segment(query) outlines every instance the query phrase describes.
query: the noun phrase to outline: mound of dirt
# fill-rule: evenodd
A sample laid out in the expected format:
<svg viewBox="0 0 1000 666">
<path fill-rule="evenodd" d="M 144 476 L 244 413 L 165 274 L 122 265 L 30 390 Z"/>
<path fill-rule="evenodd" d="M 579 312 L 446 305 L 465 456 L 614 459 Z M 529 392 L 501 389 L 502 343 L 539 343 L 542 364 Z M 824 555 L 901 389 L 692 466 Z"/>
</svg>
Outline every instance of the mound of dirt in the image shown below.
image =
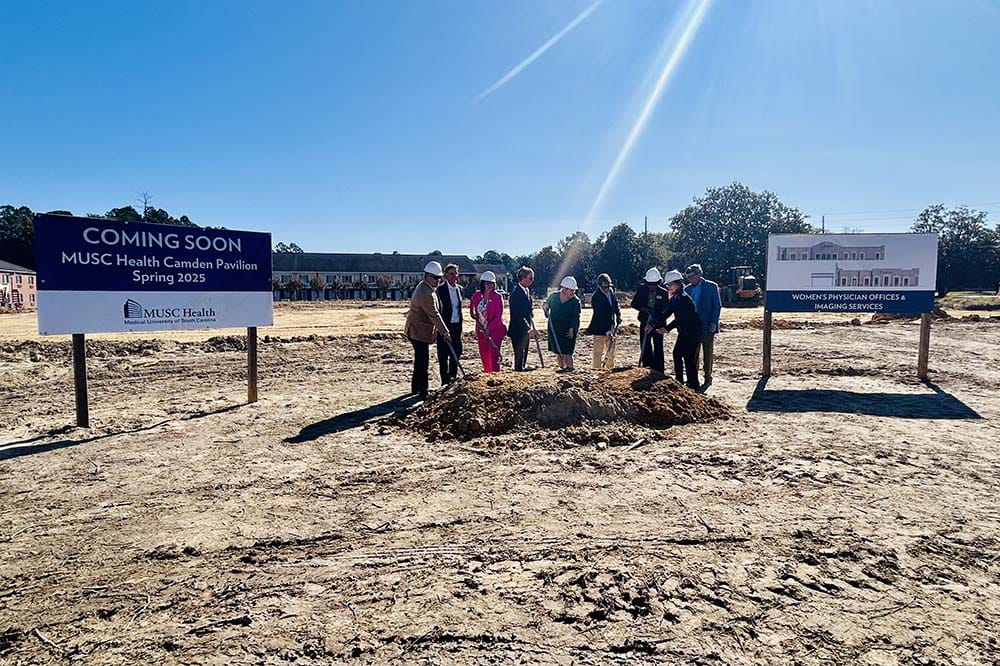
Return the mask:
<svg viewBox="0 0 1000 666">
<path fill-rule="evenodd" d="M 51 362 L 56 363 L 67 362 L 71 357 L 71 343 L 67 341 L 41 341 L 27 340 L 25 341 L 0 344 L 0 360 L 7 362 L 27 361 L 36 362 Z M 87 356 L 91 358 L 107 358 L 137 356 L 147 356 L 164 349 L 164 342 L 159 340 L 114 341 L 90 339 L 86 343 Z"/>
<path fill-rule="evenodd" d="M 612 422 L 661 427 L 713 420 L 730 416 L 729 407 L 716 399 L 698 394 L 664 375 L 644 369 L 624 369 L 607 373 L 582 372 L 563 374 L 546 371 L 526 373 L 482 374 L 456 383 L 444 390 L 432 395 L 421 405 L 398 420 L 398 425 L 434 438 L 452 438 L 464 440 L 486 435 L 500 435 L 517 430 L 558 429 L 594 422 Z"/>
<path fill-rule="evenodd" d="M 921 318 L 919 314 L 874 313 L 868 323 L 885 323 L 897 321 L 909 321 Z M 931 314 L 932 320 L 939 320 L 952 319 L 951 315 L 942 308 L 935 306 Z"/>
<path fill-rule="evenodd" d="M 788 320 L 772 318 L 772 330 L 801 330 L 810 329 L 822 326 L 844 326 L 849 325 L 849 322 L 832 321 L 828 322 L 801 321 L 795 320 Z M 762 318 L 756 318 L 743 321 L 727 322 L 723 325 L 723 329 L 746 330 L 744 329 L 762 330 L 764 327 L 764 322 Z"/>
</svg>

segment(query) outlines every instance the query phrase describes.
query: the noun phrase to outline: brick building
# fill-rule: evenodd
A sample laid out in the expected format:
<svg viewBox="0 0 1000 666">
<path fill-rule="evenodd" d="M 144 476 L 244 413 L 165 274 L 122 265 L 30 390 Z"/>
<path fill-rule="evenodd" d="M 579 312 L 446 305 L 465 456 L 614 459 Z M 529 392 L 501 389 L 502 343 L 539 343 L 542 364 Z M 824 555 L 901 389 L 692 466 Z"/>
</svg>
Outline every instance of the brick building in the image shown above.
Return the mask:
<svg viewBox="0 0 1000 666">
<path fill-rule="evenodd" d="M 35 310 L 37 306 L 37 294 L 36 275 L 33 270 L 0 260 L 0 307 L 18 310 Z"/>
<path fill-rule="evenodd" d="M 824 241 L 810 246 L 778 246 L 778 260 L 783 261 L 808 260 L 876 261 L 885 260 L 885 245 L 871 246 L 844 246 L 828 241 Z"/>
<path fill-rule="evenodd" d="M 451 263 L 459 265 L 459 281 L 465 285 L 477 279 L 479 274 L 470 258 L 464 255 L 447 255 L 443 256 L 391 253 L 393 254 L 308 253 L 277 253 L 272 256 L 272 283 L 275 300 L 407 300 L 423 276 L 423 269 L 429 261 L 438 261 L 444 267 Z"/>
<path fill-rule="evenodd" d="M 801 246 L 778 246 L 778 261 L 836 261 L 833 271 L 816 272 L 811 274 L 812 286 L 869 287 L 911 287 L 919 285 L 919 268 L 876 267 L 872 265 L 886 261 L 885 245 L 845 246 L 829 241 L 824 241 L 816 244 Z M 840 262 L 850 262 L 846 266 Z M 864 261 L 865 265 L 855 265 Z"/>
</svg>

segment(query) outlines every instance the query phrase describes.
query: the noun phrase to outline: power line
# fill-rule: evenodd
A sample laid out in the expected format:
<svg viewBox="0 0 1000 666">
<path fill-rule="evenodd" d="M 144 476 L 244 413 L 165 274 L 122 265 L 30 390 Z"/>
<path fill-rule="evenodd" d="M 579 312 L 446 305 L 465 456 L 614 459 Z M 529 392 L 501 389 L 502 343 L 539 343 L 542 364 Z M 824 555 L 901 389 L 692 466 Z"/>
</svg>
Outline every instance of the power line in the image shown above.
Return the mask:
<svg viewBox="0 0 1000 666">
<path fill-rule="evenodd" d="M 825 215 L 838 216 L 872 215 L 905 213 L 912 212 L 919 212 L 924 210 L 929 206 L 924 206 L 916 208 L 881 210 L 854 211 L 844 212 L 833 212 L 827 213 Z M 955 206 L 962 206 L 970 208 L 981 207 L 988 207 L 1000 205 L 1000 201 L 990 201 L 992 202 L 973 203 L 967 204 L 965 203 L 955 204 Z"/>
</svg>

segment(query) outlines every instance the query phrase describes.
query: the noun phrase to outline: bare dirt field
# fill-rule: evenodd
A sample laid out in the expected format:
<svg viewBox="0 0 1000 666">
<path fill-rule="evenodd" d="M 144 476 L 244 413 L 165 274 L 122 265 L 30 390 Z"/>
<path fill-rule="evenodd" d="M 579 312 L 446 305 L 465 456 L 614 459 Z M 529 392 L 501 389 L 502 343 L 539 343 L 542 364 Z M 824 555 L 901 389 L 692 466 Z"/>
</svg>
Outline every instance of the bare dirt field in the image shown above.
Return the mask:
<svg viewBox="0 0 1000 666">
<path fill-rule="evenodd" d="M 260 347 L 260 402 L 244 405 L 246 356 L 240 330 L 90 337 L 91 430 L 75 429 L 68 339 L 39 339 L 33 315 L 0 316 L 0 663 L 215 664 L 405 663 L 1000 664 L 1000 320 L 935 320 L 931 338 L 930 383 L 915 379 L 918 325 L 904 320 L 852 325 L 841 315 L 782 316 L 774 337 L 774 377 L 760 380 L 761 310 L 725 310 L 712 396 L 730 409 L 691 404 L 680 424 L 661 428 L 639 418 L 541 428 L 527 418 L 482 436 L 448 427 L 436 432 L 407 397 L 411 349 L 400 333 L 405 310 L 400 305 L 282 304 Z M 577 347 L 577 374 L 527 373 L 557 387 L 553 399 L 573 394 L 600 415 L 600 381 L 628 396 L 622 376 L 591 377 L 589 338 Z M 509 394 L 510 385 L 479 376 L 473 398 L 457 398 L 458 386 L 434 396 L 422 409 Z M 634 365 L 639 345 L 634 333 L 619 342 L 618 366 Z M 467 334 L 464 367 L 476 368 L 475 344 Z M 643 390 L 678 391 L 671 382 L 658 379 Z"/>
</svg>

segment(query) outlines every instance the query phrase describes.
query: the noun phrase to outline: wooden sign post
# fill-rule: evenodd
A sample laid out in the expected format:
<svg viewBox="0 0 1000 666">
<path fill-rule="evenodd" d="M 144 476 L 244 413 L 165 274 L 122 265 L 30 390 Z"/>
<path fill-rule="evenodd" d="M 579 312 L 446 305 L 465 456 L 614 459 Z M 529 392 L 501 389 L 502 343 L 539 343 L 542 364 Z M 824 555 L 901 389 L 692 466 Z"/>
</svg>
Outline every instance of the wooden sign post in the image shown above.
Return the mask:
<svg viewBox="0 0 1000 666">
<path fill-rule="evenodd" d="M 72 334 L 72 355 L 75 392 L 76 423 L 78 427 L 89 428 L 89 413 L 86 358 L 85 334 Z"/>
<path fill-rule="evenodd" d="M 926 381 L 928 377 L 928 369 L 929 349 L 931 318 L 931 313 L 922 313 L 920 323 L 920 333 L 918 357 L 918 378 L 922 380 Z"/>
<path fill-rule="evenodd" d="M 763 321 L 763 352 L 762 377 L 770 377 L 771 373 L 771 356 L 772 334 L 772 313 L 765 309 Z"/>
<path fill-rule="evenodd" d="M 255 403 L 258 399 L 258 390 L 257 383 L 258 379 L 257 366 L 257 327 L 247 327 L 247 334 L 248 366 L 248 403 Z"/>
</svg>

